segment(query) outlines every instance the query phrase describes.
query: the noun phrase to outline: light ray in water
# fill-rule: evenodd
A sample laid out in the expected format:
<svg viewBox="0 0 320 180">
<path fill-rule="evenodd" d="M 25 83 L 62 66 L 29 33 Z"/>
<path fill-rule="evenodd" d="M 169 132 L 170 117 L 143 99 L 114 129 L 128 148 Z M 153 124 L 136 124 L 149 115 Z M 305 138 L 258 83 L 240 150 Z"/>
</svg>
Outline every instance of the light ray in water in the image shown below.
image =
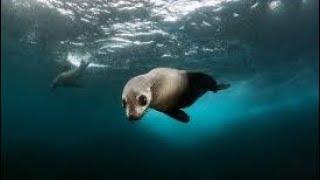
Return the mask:
<svg viewBox="0 0 320 180">
<path fill-rule="evenodd" d="M 276 111 L 296 107 L 303 106 L 304 103 L 317 99 L 320 95 L 314 90 L 306 91 L 304 95 L 299 96 L 300 92 L 288 92 L 285 94 L 278 94 L 273 103 L 270 103 L 270 99 L 264 99 L 266 96 L 275 94 L 269 90 L 261 90 L 258 95 L 250 82 L 246 81 L 241 83 L 234 84 L 228 89 L 214 94 L 209 92 L 200 98 L 190 107 L 183 109 L 189 114 L 191 121 L 187 124 L 181 123 L 159 112 L 153 110 L 149 111 L 141 121 L 141 128 L 155 134 L 164 140 L 178 146 L 188 146 L 200 143 L 208 137 L 213 136 L 218 136 L 222 134 L 227 133 L 230 127 L 239 126 L 247 120 L 250 119 L 256 119 L 256 117 Z M 291 88 L 286 86 L 284 89 Z"/>
<path fill-rule="evenodd" d="M 78 54 L 74 53 L 68 53 L 67 60 L 69 63 L 76 67 L 79 67 L 82 60 L 86 61 L 90 61 L 91 55 L 88 53 L 87 53 L 83 55 Z M 109 68 L 109 66 L 107 65 L 94 63 L 90 63 L 89 66 L 89 67 L 98 68 Z"/>
</svg>

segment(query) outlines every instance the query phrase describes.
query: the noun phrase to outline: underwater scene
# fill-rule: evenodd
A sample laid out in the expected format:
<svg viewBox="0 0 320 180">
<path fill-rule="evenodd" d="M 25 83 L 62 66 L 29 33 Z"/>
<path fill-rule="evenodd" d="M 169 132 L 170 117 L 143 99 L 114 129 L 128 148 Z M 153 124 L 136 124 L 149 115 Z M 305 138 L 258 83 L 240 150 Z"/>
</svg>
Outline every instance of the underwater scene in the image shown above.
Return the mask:
<svg viewBox="0 0 320 180">
<path fill-rule="evenodd" d="M 1 0 L 1 178 L 7 180 L 168 180 L 188 179 L 193 180 L 314 180 L 319 178 L 319 90 L 319 13 L 319 0 Z"/>
</svg>

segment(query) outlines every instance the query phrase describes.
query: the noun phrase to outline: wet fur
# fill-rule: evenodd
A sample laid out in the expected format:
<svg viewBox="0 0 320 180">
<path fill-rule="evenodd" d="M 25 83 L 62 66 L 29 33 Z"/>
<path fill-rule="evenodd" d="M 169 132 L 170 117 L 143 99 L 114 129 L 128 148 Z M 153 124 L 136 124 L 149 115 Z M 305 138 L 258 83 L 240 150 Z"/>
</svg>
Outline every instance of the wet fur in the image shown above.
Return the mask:
<svg viewBox="0 0 320 180">
<path fill-rule="evenodd" d="M 201 96 L 208 91 L 216 92 L 220 90 L 228 88 L 230 86 L 227 84 L 218 84 L 214 78 L 206 74 L 199 72 L 190 72 L 183 70 L 174 69 L 168 68 L 155 68 L 146 74 L 138 76 L 130 80 L 126 85 L 123 92 L 123 98 L 127 98 L 125 97 L 130 96 L 133 88 L 136 92 L 143 91 L 150 87 L 151 93 L 151 103 L 147 106 L 164 113 L 173 118 L 182 122 L 189 122 L 189 116 L 183 111 L 180 109 L 190 106 Z M 130 107 L 135 106 L 131 101 Z M 135 98 L 129 97 L 131 99 Z"/>
</svg>

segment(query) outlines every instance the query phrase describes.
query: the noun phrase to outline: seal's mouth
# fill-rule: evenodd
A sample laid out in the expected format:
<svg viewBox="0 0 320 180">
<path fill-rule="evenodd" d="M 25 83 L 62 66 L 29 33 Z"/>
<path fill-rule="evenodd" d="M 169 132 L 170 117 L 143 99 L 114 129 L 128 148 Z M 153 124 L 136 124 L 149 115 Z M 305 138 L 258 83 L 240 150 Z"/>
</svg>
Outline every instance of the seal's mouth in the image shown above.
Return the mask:
<svg viewBox="0 0 320 180">
<path fill-rule="evenodd" d="M 139 115 L 137 114 L 132 114 L 128 116 L 127 117 L 128 121 L 133 122 L 139 121 L 143 119 L 144 115 L 147 113 L 148 109 L 146 109 L 143 113 Z"/>
<path fill-rule="evenodd" d="M 127 117 L 128 119 L 128 121 L 133 122 L 140 121 L 143 117 L 145 113 L 144 113 L 140 115 L 131 115 Z"/>
<path fill-rule="evenodd" d="M 52 91 L 56 89 L 57 87 L 55 83 L 53 83 L 49 85 L 50 90 Z"/>
<path fill-rule="evenodd" d="M 128 118 L 128 121 L 131 122 L 136 122 L 140 120 L 139 118 L 136 119 Z"/>
<path fill-rule="evenodd" d="M 134 115 L 130 115 L 127 117 L 129 121 L 136 121 L 140 119 L 140 116 Z"/>
</svg>

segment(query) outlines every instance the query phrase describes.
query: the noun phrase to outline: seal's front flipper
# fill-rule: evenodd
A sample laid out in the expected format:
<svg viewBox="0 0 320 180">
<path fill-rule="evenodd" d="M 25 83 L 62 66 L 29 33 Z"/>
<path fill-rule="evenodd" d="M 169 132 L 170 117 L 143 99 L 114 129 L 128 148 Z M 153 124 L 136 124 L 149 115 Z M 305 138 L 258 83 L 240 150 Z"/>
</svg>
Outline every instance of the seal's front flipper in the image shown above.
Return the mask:
<svg viewBox="0 0 320 180">
<path fill-rule="evenodd" d="M 181 122 L 185 123 L 189 122 L 190 119 L 188 115 L 183 111 L 179 109 L 171 111 L 164 112 L 164 113 L 173 118 Z"/>
</svg>

